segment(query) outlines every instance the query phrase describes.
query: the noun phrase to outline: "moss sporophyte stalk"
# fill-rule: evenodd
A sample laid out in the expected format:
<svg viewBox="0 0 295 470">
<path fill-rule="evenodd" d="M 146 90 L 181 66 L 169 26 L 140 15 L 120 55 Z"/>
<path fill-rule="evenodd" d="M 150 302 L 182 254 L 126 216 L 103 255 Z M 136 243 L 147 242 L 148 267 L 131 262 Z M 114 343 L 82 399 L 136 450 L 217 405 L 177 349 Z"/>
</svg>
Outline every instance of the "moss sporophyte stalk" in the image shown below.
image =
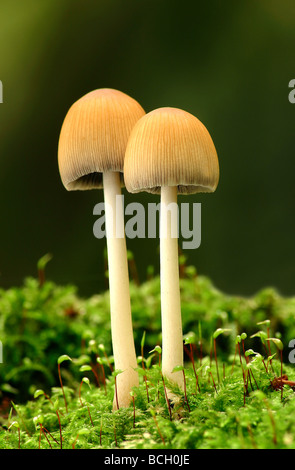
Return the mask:
<svg viewBox="0 0 295 470">
<path fill-rule="evenodd" d="M 23 286 L 0 291 L 1 328 L 0 334 L 3 344 L 3 361 L 1 368 L 0 448 L 14 449 L 170 449 L 243 448 L 248 449 L 295 448 L 295 403 L 294 398 L 295 376 L 294 364 L 289 362 L 289 357 L 294 348 L 288 346 L 295 335 L 295 299 L 282 297 L 275 289 L 265 288 L 250 298 L 226 295 L 218 290 L 210 280 L 184 264 L 180 281 L 182 307 L 184 364 L 176 369 L 185 381 L 185 391 L 162 374 L 162 361 L 160 311 L 160 278 L 155 276 L 139 285 L 135 282 L 130 282 L 130 296 L 133 307 L 134 335 L 139 383 L 131 392 L 129 407 L 112 411 L 116 380 L 120 373 L 114 372 L 108 308 L 109 291 L 85 299 L 79 298 L 75 286 L 59 286 L 46 278 L 41 287 L 38 279 L 27 278 Z M 177 399 L 173 403 L 166 399 L 169 389 Z M 77 313 L 74 317 L 66 314 L 70 307 Z"/>
</svg>

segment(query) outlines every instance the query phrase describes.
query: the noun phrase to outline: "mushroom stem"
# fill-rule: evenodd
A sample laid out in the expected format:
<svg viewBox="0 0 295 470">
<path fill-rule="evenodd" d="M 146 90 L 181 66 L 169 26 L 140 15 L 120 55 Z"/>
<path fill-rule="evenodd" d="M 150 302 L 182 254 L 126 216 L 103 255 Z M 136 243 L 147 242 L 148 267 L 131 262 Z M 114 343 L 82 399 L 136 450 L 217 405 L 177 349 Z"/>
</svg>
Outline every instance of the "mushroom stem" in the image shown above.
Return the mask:
<svg viewBox="0 0 295 470">
<path fill-rule="evenodd" d="M 124 212 L 121 200 L 116 197 L 121 195 L 121 193 L 120 172 L 103 172 L 103 180 L 105 207 L 105 212 L 108 258 L 111 326 L 113 350 L 115 369 L 123 371 L 116 376 L 117 388 L 117 394 L 119 407 L 128 407 L 132 398 L 130 394 L 132 387 L 139 385 L 138 374 L 135 370 L 137 365 L 133 334 L 130 299 L 129 286 L 129 279 L 126 243 L 124 229 Z M 117 409 L 117 403 L 114 397 L 113 409 Z"/>
<path fill-rule="evenodd" d="M 177 187 L 170 187 L 166 186 L 161 188 L 160 236 L 160 269 L 161 291 L 161 307 L 162 329 L 162 369 L 163 375 L 176 384 L 183 390 L 184 386 L 183 375 L 182 371 L 172 372 L 173 369 L 178 366 L 183 366 L 183 344 L 179 276 L 178 245 L 178 218 L 177 195 Z"/>
</svg>

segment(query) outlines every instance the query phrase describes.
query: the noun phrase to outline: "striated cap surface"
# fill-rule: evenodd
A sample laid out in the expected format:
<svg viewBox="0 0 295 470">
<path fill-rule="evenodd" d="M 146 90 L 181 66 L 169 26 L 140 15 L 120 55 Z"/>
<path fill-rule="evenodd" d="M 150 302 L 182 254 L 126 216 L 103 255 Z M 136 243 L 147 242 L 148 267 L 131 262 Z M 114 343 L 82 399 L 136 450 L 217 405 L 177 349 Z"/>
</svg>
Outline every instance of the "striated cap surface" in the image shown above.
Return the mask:
<svg viewBox="0 0 295 470">
<path fill-rule="evenodd" d="M 84 190 L 102 187 L 102 173 L 108 171 L 115 171 L 122 172 L 125 152 L 128 139 L 131 131 L 135 124 L 145 113 L 137 101 L 120 91 L 112 89 L 102 88 L 93 91 L 85 95 L 73 104 L 69 110 L 64 120 L 60 134 L 58 148 L 58 163 L 61 179 L 67 190 Z"/>
<path fill-rule="evenodd" d="M 219 164 L 216 150 L 208 130 L 194 115 L 180 109 L 167 107 L 154 110 L 140 118 L 131 132 L 126 149 L 124 164 L 124 179 L 127 190 L 132 193 L 144 191 L 152 193 L 160 193 L 162 186 L 178 186 L 178 192 L 184 194 L 215 191 L 219 180 Z"/>
</svg>

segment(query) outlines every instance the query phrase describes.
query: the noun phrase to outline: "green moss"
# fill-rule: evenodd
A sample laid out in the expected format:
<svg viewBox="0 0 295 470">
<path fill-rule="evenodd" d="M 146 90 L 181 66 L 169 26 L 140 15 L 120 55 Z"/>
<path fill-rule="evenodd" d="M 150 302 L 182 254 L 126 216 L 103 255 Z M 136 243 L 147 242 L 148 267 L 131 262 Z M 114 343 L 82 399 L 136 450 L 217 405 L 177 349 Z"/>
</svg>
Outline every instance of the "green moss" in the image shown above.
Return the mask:
<svg viewBox="0 0 295 470">
<path fill-rule="evenodd" d="M 295 337 L 295 298 L 283 298 L 275 289 L 265 288 L 251 298 L 226 295 L 218 290 L 207 277 L 196 276 L 194 269 L 182 267 L 181 290 L 184 338 L 193 333 L 194 366 L 197 372 L 197 380 L 189 352 L 189 342 L 185 346 L 185 373 L 189 410 L 185 398 L 172 384 L 165 383 L 179 396 L 180 404 L 173 407 L 171 420 L 167 405 L 158 360 L 158 353 L 149 353 L 157 344 L 161 344 L 160 285 L 158 276 L 138 286 L 132 283 L 130 288 L 137 355 L 141 355 L 141 342 L 145 331 L 144 351 L 149 400 L 139 359 L 140 385 L 135 391 L 135 424 L 133 406 L 113 412 L 114 377 L 111 371 L 112 357 L 108 291 L 85 300 L 80 298 L 74 286 L 58 286 L 49 280 L 43 283 L 31 278 L 26 279 L 23 286 L 0 291 L 0 338 L 3 350 L 3 361 L 0 365 L 0 397 L 1 401 L 0 422 L 0 448 L 59 448 L 61 431 L 63 448 L 116 448 L 131 449 L 272 448 L 295 448 L 295 399 L 293 389 L 286 385 L 282 393 L 271 388 L 271 381 L 281 374 L 280 357 L 275 344 L 271 343 L 272 364 L 268 359 L 268 344 L 264 345 L 261 337 L 252 335 L 261 330 L 267 333 L 267 325 L 256 325 L 263 320 L 270 319 L 270 336 L 280 338 L 284 346 L 283 373 L 288 375 L 289 380 L 295 380 L 294 366 L 288 362 L 288 342 Z M 67 414 L 58 376 L 57 361 L 63 354 L 73 359 L 60 364 L 68 409 Z M 216 338 L 218 376 L 213 349 L 213 334 L 219 328 L 225 329 Z M 242 347 L 252 350 L 246 362 Z M 236 339 L 244 332 L 244 344 Z M 45 391 L 34 395 L 37 388 Z M 84 376 L 89 379 L 80 385 Z M 237 349 L 239 344 L 242 364 Z M 107 379 L 104 386 L 103 371 Z M 98 356 L 102 365 L 96 362 Z M 243 373 L 247 379 L 245 385 Z"/>
</svg>

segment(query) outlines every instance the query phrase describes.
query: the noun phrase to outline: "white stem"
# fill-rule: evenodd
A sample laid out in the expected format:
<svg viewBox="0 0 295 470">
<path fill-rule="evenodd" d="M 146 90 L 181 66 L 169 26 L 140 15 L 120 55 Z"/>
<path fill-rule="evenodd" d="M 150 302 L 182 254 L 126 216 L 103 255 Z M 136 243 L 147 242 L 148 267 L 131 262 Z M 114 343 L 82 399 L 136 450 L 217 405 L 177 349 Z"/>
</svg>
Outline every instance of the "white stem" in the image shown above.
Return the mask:
<svg viewBox="0 0 295 470">
<path fill-rule="evenodd" d="M 184 386 L 183 371 L 171 372 L 177 366 L 183 366 L 183 341 L 181 311 L 179 280 L 178 241 L 176 230 L 177 230 L 178 211 L 173 216 L 170 210 L 166 211 L 170 203 L 172 210 L 177 208 L 177 187 L 161 187 L 161 194 L 160 236 L 160 266 L 161 288 L 161 307 L 162 329 L 162 369 L 163 375 L 178 385 L 182 390 Z"/>
<path fill-rule="evenodd" d="M 110 301 L 111 326 L 114 361 L 116 370 L 121 369 L 123 372 L 118 375 L 116 379 L 117 385 L 117 397 L 114 397 L 114 409 L 118 408 L 116 398 L 118 397 L 119 407 L 128 407 L 131 400 L 130 392 L 134 386 L 139 386 L 138 374 L 135 370 L 137 365 L 133 334 L 130 299 L 127 254 L 126 243 L 124 231 L 124 213 L 122 203 L 119 197 L 120 207 L 116 212 L 117 196 L 121 196 L 120 176 L 119 172 L 107 172 L 103 174 L 103 181 L 105 205 L 105 214 L 107 238 L 108 262 Z M 121 232 L 122 237 L 116 235 Z"/>
</svg>

